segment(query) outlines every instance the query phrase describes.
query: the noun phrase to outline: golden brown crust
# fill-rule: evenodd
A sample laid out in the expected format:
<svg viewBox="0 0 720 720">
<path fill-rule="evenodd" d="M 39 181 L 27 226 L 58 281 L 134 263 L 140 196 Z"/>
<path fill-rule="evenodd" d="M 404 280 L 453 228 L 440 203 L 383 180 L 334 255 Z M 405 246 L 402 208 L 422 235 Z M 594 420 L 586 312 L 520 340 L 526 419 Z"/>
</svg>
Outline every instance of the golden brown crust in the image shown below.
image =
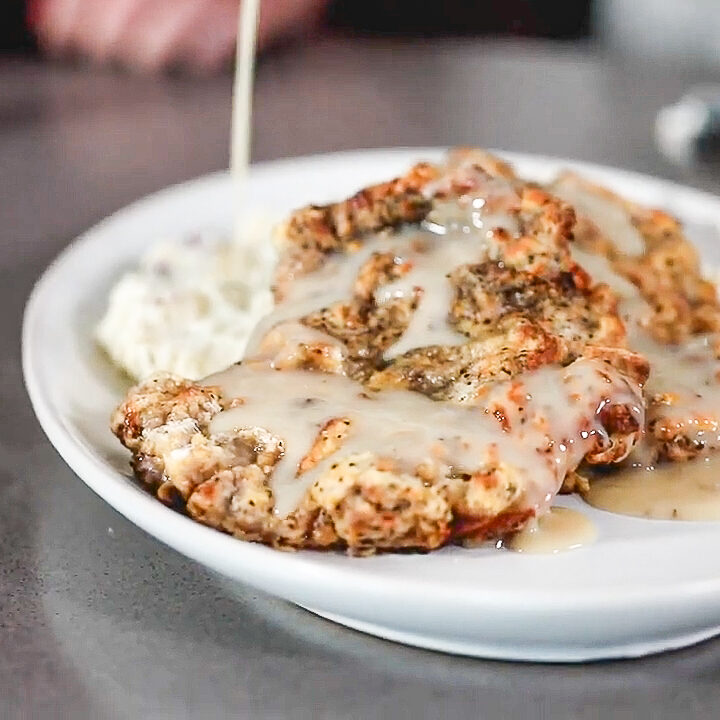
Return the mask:
<svg viewBox="0 0 720 720">
<path fill-rule="evenodd" d="M 644 252 L 636 255 L 628 254 L 610 238 L 604 236 L 594 223 L 585 217 L 579 217 L 574 231 L 575 241 L 585 249 L 608 258 L 614 270 L 629 280 L 637 287 L 652 309 L 647 328 L 656 340 L 663 343 L 680 343 L 695 334 L 720 331 L 720 304 L 715 286 L 703 277 L 697 251 L 685 236 L 681 223 L 666 212 L 633 203 L 601 187 L 570 173 L 564 173 L 552 187 L 573 186 L 623 208 L 644 241 Z"/>
<path fill-rule="evenodd" d="M 280 440 L 258 427 L 231 434 L 213 434 L 209 426 L 214 414 L 238 401 L 215 390 L 164 375 L 133 388 L 114 416 L 113 427 L 122 442 L 128 441 L 126 418 L 142 417 L 146 425 L 131 441 L 135 449 L 134 466 L 137 477 L 164 502 L 205 524 L 246 540 L 268 543 L 281 548 L 345 548 L 356 554 L 403 549 L 430 550 L 451 542 L 477 542 L 500 537 L 519 528 L 535 511 L 527 505 L 521 471 L 511 463 L 498 457 L 475 472 L 437 476 L 432 469 L 417 468 L 414 474 L 399 471 L 392 462 L 377 457 L 371 452 L 347 456 L 330 465 L 309 488 L 297 509 L 286 516 L 275 515 L 270 479 L 282 452 Z M 627 454 L 629 448 L 621 446 L 637 436 L 637 426 L 628 426 L 622 404 L 614 404 L 602 418 L 606 431 L 588 457 L 619 453 Z M 342 447 L 351 421 L 336 417 L 323 426 L 299 467 L 301 475 Z M 524 402 L 511 391 L 494 410 L 498 423 L 517 421 L 516 402 Z M 209 412 L 187 399 L 210 391 L 219 402 Z M 182 419 L 167 420 L 170 405 Z M 196 419 L 186 416 L 194 409 L 200 413 Z"/>
<path fill-rule="evenodd" d="M 454 293 L 448 311 L 449 323 L 468 340 L 461 345 L 420 347 L 388 360 L 385 352 L 404 333 L 422 295 L 377 302 L 376 289 L 403 276 L 411 269 L 387 253 L 376 253 L 360 268 L 348 299 L 304 316 L 301 323 L 325 335 L 298 340 L 286 326 L 278 325 L 265 336 L 259 351 L 279 370 L 303 369 L 351 376 L 373 390 L 408 390 L 460 404 L 479 401 L 501 382 L 547 365 L 565 366 L 585 356 L 600 358 L 638 384 L 648 376 L 644 359 L 624 349 L 625 331 L 617 312 L 615 296 L 604 286 L 593 285 L 588 275 L 572 260 L 569 249 L 574 222 L 574 210 L 544 190 L 516 181 L 508 165 L 482 151 L 466 150 L 453 155 L 446 169 L 421 163 L 399 179 L 363 190 L 345 202 L 295 212 L 284 229 L 285 251 L 275 284 L 279 299 L 298 276 L 319 269 L 328 258 L 355 251 L 368 233 L 422 220 L 441 200 L 482 192 L 489 182 L 509 182 L 517 200 L 511 209 L 520 230 L 517 234 L 493 230 L 494 258 L 456 268 L 447 279 Z M 238 399 L 225 397 L 218 389 L 163 376 L 133 389 L 113 417 L 113 431 L 134 453 L 134 471 L 160 499 L 201 522 L 242 538 L 289 548 L 346 548 L 355 553 L 403 549 L 431 550 L 449 542 L 477 542 L 518 530 L 534 512 L 525 499 L 518 469 L 501 457 L 473 472 L 440 477 L 419 467 L 410 475 L 368 452 L 341 459 L 315 481 L 295 511 L 284 517 L 274 515 L 270 478 L 282 451 L 282 440 L 257 427 L 228 435 L 210 433 L 210 419 Z M 588 453 L 588 462 L 610 462 L 625 456 L 641 431 L 626 407 L 610 403 L 601 418 L 606 430 Z M 341 447 L 350 420 L 339 416 L 325 423 L 299 467 L 302 474 Z M 509 431 L 514 407 L 526 401 L 511 396 L 487 409 Z"/>
<path fill-rule="evenodd" d="M 280 233 L 283 243 L 283 252 L 276 275 L 275 289 L 276 299 L 281 301 L 285 283 L 298 275 L 313 271 L 319 267 L 326 254 L 345 250 L 349 242 L 365 234 L 405 223 L 417 222 L 426 215 L 430 207 L 430 201 L 423 193 L 424 187 L 439 176 L 439 169 L 427 163 L 419 163 L 404 175 L 391 181 L 363 189 L 347 200 L 323 206 L 309 206 L 293 212 Z"/>
<path fill-rule="evenodd" d="M 194 382 L 167 375 L 159 375 L 151 381 L 147 392 L 136 399 L 132 406 L 124 409 L 118 408 L 111 418 L 111 429 L 126 447 L 134 451 L 138 446 L 143 432 L 164 426 L 172 422 L 178 424 L 186 420 L 201 424 L 207 423 L 212 416 L 223 409 L 217 388 L 199 386 Z"/>
<path fill-rule="evenodd" d="M 494 177 L 501 177 L 510 180 L 515 180 L 516 176 L 512 167 L 503 160 L 484 149 L 471 147 L 457 147 L 450 150 L 447 157 L 446 167 L 450 169 L 470 166 L 479 168 L 488 174 Z"/>
<path fill-rule="evenodd" d="M 577 471 L 574 471 L 567 474 L 560 492 L 562 494 L 570 494 L 577 493 L 582 495 L 588 492 L 590 487 L 590 482 L 588 478 Z"/>
<path fill-rule="evenodd" d="M 648 208 L 629 201 L 572 173 L 565 173 L 552 186 L 564 195 L 578 191 L 599 198 L 624 211 L 644 243 L 643 253 L 630 254 L 613 238 L 607 237 L 592 221 L 580 214 L 574 232 L 575 242 L 585 250 L 607 258 L 613 270 L 636 286 L 649 307 L 649 313 L 641 325 L 659 345 L 681 346 L 691 342 L 694 336 L 707 333 L 717 333 L 720 329 L 720 303 L 715 285 L 703 277 L 697 252 L 685 235 L 680 221 L 663 211 Z M 692 395 L 671 386 L 661 393 L 650 393 L 646 399 L 648 408 L 648 438 L 659 458 L 674 461 L 687 460 L 716 447 L 720 426 L 720 409 L 709 414 L 698 409 Z M 720 344 L 717 337 L 710 342 L 716 358 L 720 358 Z"/>
<path fill-rule="evenodd" d="M 414 296 L 377 303 L 375 289 L 411 271 L 412 264 L 397 264 L 391 253 L 376 253 L 360 268 L 351 298 L 307 315 L 300 321 L 341 341 L 347 349 L 344 373 L 377 389 L 392 387 L 414 389 L 437 399 L 457 399 L 461 393 L 453 392 L 451 377 L 469 376 L 477 386 L 546 364 L 566 364 L 583 354 L 585 346 L 622 347 L 625 343 L 625 327 L 618 314 L 616 297 L 607 286 L 593 284 L 587 273 L 573 261 L 570 251 L 575 215 L 572 208 L 542 189 L 517 181 L 508 166 L 482 150 L 464 150 L 453 155 L 448 167 L 427 172 L 426 165 L 418 183 L 417 168 L 398 187 L 431 196 L 436 202 L 483 192 L 497 180 L 509 182 L 517 196 L 514 212 L 521 231 L 517 236 L 497 230 L 493 232 L 494 260 L 458 267 L 449 278 L 455 294 L 449 313 L 449 323 L 469 340 L 464 346 L 417 348 L 388 363 L 384 355 L 406 329 L 422 295 L 420 290 Z M 311 245 L 312 269 L 317 269 L 329 258 L 343 252 L 356 253 L 366 228 L 376 229 L 386 209 L 389 183 L 370 189 L 363 198 L 379 197 L 377 211 L 368 199 L 366 223 L 344 226 L 348 233 L 339 238 L 323 229 L 323 242 Z M 286 242 L 294 251 L 308 240 L 299 241 L 296 227 L 307 227 L 316 210 L 297 212 Z M 344 203 L 322 209 L 323 216 L 332 216 Z M 305 273 L 307 265 L 296 264 L 294 278 Z M 287 287 L 288 276 L 280 279 L 277 285 Z M 423 213 L 428 213 L 434 205 L 427 203 Z M 288 272 L 282 263 L 278 275 Z"/>
<path fill-rule="evenodd" d="M 720 408 L 702 397 L 709 392 L 720 398 L 720 335 L 708 337 L 703 336 L 699 349 L 704 364 L 714 359 L 713 371 L 708 376 L 707 371 L 696 374 L 698 386 L 681 386 L 650 394 L 647 400 L 647 432 L 658 451 L 660 458 L 672 461 L 686 461 L 708 452 L 720 450 Z M 694 374 L 692 368 L 693 353 L 688 353 L 685 360 L 690 366 L 690 375 Z"/>
<path fill-rule="evenodd" d="M 546 365 L 563 364 L 570 356 L 567 346 L 563 341 L 528 322 L 514 327 L 502 336 L 494 336 L 452 347 L 442 346 L 412 350 L 385 367 L 372 373 L 367 381 L 368 387 L 374 390 L 404 389 L 419 392 L 438 400 L 452 400 L 461 404 L 473 401 L 482 394 L 483 389 L 491 386 L 499 380 L 506 380 L 527 371 L 535 370 Z"/>
</svg>

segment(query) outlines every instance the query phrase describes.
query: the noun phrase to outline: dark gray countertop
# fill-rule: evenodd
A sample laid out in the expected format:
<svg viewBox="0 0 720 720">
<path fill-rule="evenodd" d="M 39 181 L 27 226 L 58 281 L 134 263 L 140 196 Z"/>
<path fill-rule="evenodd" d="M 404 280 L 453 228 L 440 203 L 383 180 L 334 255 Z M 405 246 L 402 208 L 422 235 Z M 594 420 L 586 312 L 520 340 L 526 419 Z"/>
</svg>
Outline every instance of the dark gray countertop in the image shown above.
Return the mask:
<svg viewBox="0 0 720 720">
<path fill-rule="evenodd" d="M 651 659 L 577 666 L 513 664 L 452 657 L 399 646 L 344 629 L 244 587 L 233 586 L 154 541 L 114 512 L 65 467 L 37 426 L 22 384 L 19 335 L 23 305 L 37 275 L 74 236 L 109 213 L 149 191 L 227 165 L 230 78 L 158 80 L 8 60 L 0 63 L 0 423 L 0 716 L 84 718 L 437 718 L 707 718 L 720 702 L 720 640 Z M 257 160 L 355 147 L 465 143 L 575 157 L 654 173 L 710 189 L 719 187 L 710 175 L 676 169 L 659 158 L 650 135 L 657 108 L 677 98 L 689 82 L 708 79 L 707 74 L 603 58 L 591 49 L 464 42 L 360 43 L 327 42 L 264 59 L 259 68 L 254 156 Z"/>
</svg>

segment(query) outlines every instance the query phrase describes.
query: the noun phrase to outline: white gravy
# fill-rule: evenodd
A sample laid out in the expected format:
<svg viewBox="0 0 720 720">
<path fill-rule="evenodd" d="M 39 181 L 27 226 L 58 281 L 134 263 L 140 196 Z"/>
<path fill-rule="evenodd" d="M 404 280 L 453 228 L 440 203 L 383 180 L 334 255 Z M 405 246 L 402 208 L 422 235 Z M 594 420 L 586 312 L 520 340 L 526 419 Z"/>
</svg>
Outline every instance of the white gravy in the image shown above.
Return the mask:
<svg viewBox="0 0 720 720">
<path fill-rule="evenodd" d="M 246 428 L 264 428 L 282 440 L 284 453 L 271 478 L 276 513 L 284 517 L 295 508 L 307 489 L 340 458 L 334 455 L 298 477 L 298 467 L 327 421 L 338 417 L 348 421 L 349 433 L 342 445 L 342 459 L 369 452 L 389 461 L 401 471 L 412 472 L 419 466 L 428 464 L 442 474 L 452 471 L 472 471 L 502 465 L 522 490 L 523 504 L 543 513 L 567 474 L 605 433 L 597 414 L 608 398 L 633 406 L 637 396 L 622 377 L 609 375 L 604 362 L 582 359 L 564 369 L 547 367 L 494 387 L 479 406 L 460 406 L 434 401 L 420 394 L 406 391 L 371 393 L 347 377 L 304 371 L 278 371 L 268 364 L 250 361 L 207 379 L 206 384 L 219 385 L 227 396 L 242 398 L 244 404 L 216 415 L 209 428 L 212 434 L 234 433 Z M 502 407 L 507 429 L 491 413 Z M 643 421 L 641 408 L 635 408 L 639 421 Z"/>
<path fill-rule="evenodd" d="M 638 467 L 625 469 L 603 476 L 599 474 L 591 480 L 589 492 L 585 496 L 585 500 L 592 506 L 619 514 L 648 518 L 670 520 L 720 521 L 720 457 L 715 454 L 685 463 L 666 463 L 653 468 Z"/>
<path fill-rule="evenodd" d="M 265 428 L 282 440 L 283 454 L 270 479 L 277 513 L 283 517 L 293 510 L 312 483 L 336 460 L 335 454 L 298 477 L 298 467 L 328 419 L 345 418 L 350 431 L 341 448 L 344 458 L 370 451 L 409 472 L 428 462 L 445 472 L 512 463 L 525 484 L 525 502 L 543 514 L 569 469 L 573 469 L 604 431 L 596 416 L 608 396 L 633 406 L 634 392 L 618 377 L 608 381 L 606 366 L 591 360 L 581 360 L 564 369 L 545 368 L 494 388 L 481 407 L 460 407 L 434 401 L 414 392 L 369 393 L 346 377 L 301 371 L 277 371 L 270 362 L 250 361 L 208 378 L 205 383 L 219 385 L 227 395 L 242 398 L 244 404 L 216 415 L 209 428 L 213 434 L 232 433 L 244 428 Z M 376 291 L 378 303 L 423 292 L 408 329 L 387 355 L 393 357 L 418 347 L 459 344 L 465 339 L 447 324 L 451 287 L 446 276 L 463 263 L 480 262 L 492 254 L 492 236 L 498 229 L 518 235 L 515 195 L 510 184 L 495 183 L 485 199 L 472 198 L 458 215 L 458 203 L 436 208 L 419 231 L 377 236 L 355 253 L 329 259 L 319 271 L 294 281 L 289 297 L 272 314 L 272 324 L 295 318 L 348 298 L 359 269 L 376 252 L 394 252 L 398 263 L 408 263 L 411 269 L 403 278 Z M 652 474 L 620 475 L 594 482 L 588 500 L 599 507 L 635 514 L 692 519 L 720 519 L 720 497 L 714 464 L 707 458 L 679 482 L 684 467 L 669 466 Z M 710 360 L 707 340 L 675 351 L 653 343 L 637 322 L 646 308 L 635 287 L 613 272 L 604 260 L 575 249 L 576 257 L 597 280 L 608 282 L 623 298 L 623 311 L 631 322 L 631 347 L 648 355 L 654 368 L 664 368 L 651 379 L 653 392 L 680 385 L 692 395 L 692 407 L 720 407 L 720 392 L 715 381 L 718 363 Z M 249 165 L 253 74 L 260 0 L 243 0 L 240 11 L 233 102 L 231 168 L 235 189 L 237 239 L 242 242 L 245 190 Z M 592 542 L 598 531 L 581 513 L 564 508 L 554 508 L 511 539 L 509 546 L 520 553 L 557 552 Z M 629 254 L 640 254 L 645 244 L 625 213 L 591 194 L 566 198 Z M 297 323 L 286 324 L 296 345 L 328 338 Z M 511 428 L 504 430 L 491 412 L 502 405 Z M 506 397 L 511 390 L 513 399 L 522 397 L 522 409 Z M 642 408 L 634 408 L 642 423 Z"/>
<path fill-rule="evenodd" d="M 604 235 L 612 241 L 620 251 L 628 255 L 637 256 L 642 255 L 645 250 L 645 241 L 641 234 L 632 222 L 631 218 L 624 208 L 618 203 L 593 192 L 588 192 L 572 183 L 565 183 L 562 178 L 550 188 L 554 194 L 574 206 L 578 213 L 592 222 L 600 231 Z"/>
<path fill-rule="evenodd" d="M 404 334 L 386 353 L 387 358 L 397 357 L 415 348 L 436 345 L 460 345 L 467 339 L 452 329 L 448 322 L 448 312 L 453 296 L 449 275 L 459 266 L 482 261 L 492 254 L 493 236 L 496 231 L 503 230 L 516 237 L 521 232 L 517 215 L 518 198 L 510 184 L 503 182 L 503 190 L 498 189 L 488 198 L 474 198 L 435 205 L 424 224 L 428 250 L 404 258 L 413 268 L 400 280 L 380 288 L 375 297 L 380 302 L 399 297 L 411 297 L 415 288 L 421 288 L 422 294 L 420 301 Z"/>
<path fill-rule="evenodd" d="M 552 507 L 547 513 L 530 521 L 522 530 L 514 535 L 507 541 L 503 542 L 502 546 L 516 552 L 532 554 L 553 554 L 578 548 L 595 542 L 598 535 L 597 527 L 587 516 L 580 512 L 569 508 L 561 507 Z"/>
<path fill-rule="evenodd" d="M 399 280 L 382 286 L 375 293 L 375 300 L 380 304 L 395 298 L 411 298 L 418 289 L 422 295 L 408 327 L 401 337 L 386 353 L 388 360 L 413 349 L 438 345 L 459 345 L 467 339 L 451 327 L 448 321 L 448 313 L 452 296 L 452 287 L 448 277 L 451 272 L 462 265 L 481 262 L 498 256 L 500 244 L 494 237 L 500 230 L 517 237 L 521 230 L 518 219 L 519 197 L 510 182 L 491 178 L 481 190 L 483 197 L 469 197 L 450 203 L 441 203 L 431 212 L 421 228 L 410 228 L 399 232 L 381 233 L 367 239 L 356 249 L 329 257 L 317 271 L 294 279 L 285 298 L 260 327 L 250 347 L 256 347 L 263 334 L 275 323 L 292 318 L 296 318 L 350 299 L 355 281 L 361 269 L 376 253 L 393 253 L 396 265 L 406 265 L 410 268 Z"/>
<path fill-rule="evenodd" d="M 447 319 L 452 287 L 447 276 L 460 265 L 500 258 L 500 248 L 507 244 L 498 234 L 519 237 L 519 196 L 510 182 L 492 179 L 478 190 L 478 196 L 436 206 L 422 227 L 375 235 L 346 253 L 330 256 L 317 271 L 295 279 L 285 299 L 256 330 L 249 361 L 205 380 L 221 387 L 227 396 L 242 398 L 243 403 L 214 417 L 209 430 L 214 434 L 234 433 L 242 429 L 263 428 L 281 440 L 283 453 L 270 479 L 277 515 L 285 516 L 293 510 L 310 486 L 338 460 L 370 452 L 400 471 L 414 473 L 419 466 L 430 467 L 440 477 L 453 472 L 473 472 L 501 467 L 500 478 L 507 478 L 507 492 L 538 513 L 544 513 L 567 473 L 606 435 L 598 414 L 609 401 L 629 405 L 643 424 L 643 409 L 637 405 L 637 389 L 600 361 L 581 360 L 566 368 L 548 367 L 495 386 L 474 407 L 472 397 L 465 407 L 434 401 L 420 394 L 407 391 L 372 393 L 346 377 L 278 368 L 292 366 L 293 348 L 321 340 L 335 352 L 345 351 L 336 340 L 298 324 L 297 318 L 351 297 L 360 269 L 376 253 L 393 253 L 395 263 L 408 266 L 404 277 L 375 291 L 378 303 L 422 293 L 409 328 L 389 353 L 390 357 L 414 348 L 462 343 L 465 339 L 451 328 Z M 328 421 L 340 417 L 349 427 L 341 451 L 299 475 L 299 467 Z"/>
<path fill-rule="evenodd" d="M 681 345 L 674 346 L 657 342 L 645 328 L 644 323 L 651 311 L 637 287 L 614 271 L 605 257 L 589 253 L 577 247 L 573 247 L 572 252 L 577 262 L 587 270 L 595 281 L 607 283 L 620 297 L 619 309 L 628 329 L 628 347 L 644 355 L 650 362 L 650 376 L 645 387 L 648 398 L 667 395 L 668 405 L 658 405 L 656 412 L 676 418 L 685 422 L 685 432 L 692 439 L 703 442 L 709 448 L 720 448 L 720 427 L 716 420 L 720 415 L 720 362 L 716 359 L 709 336 L 698 335 Z M 649 420 L 653 419 L 653 408 L 649 413 Z"/>
</svg>

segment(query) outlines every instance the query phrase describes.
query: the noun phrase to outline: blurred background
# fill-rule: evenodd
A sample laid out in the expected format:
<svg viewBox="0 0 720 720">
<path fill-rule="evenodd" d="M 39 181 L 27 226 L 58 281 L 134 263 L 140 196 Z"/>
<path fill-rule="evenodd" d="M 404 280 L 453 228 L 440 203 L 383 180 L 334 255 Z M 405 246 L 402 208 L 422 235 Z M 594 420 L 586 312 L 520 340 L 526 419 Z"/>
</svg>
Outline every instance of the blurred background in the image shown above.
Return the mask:
<svg viewBox="0 0 720 720">
<path fill-rule="evenodd" d="M 720 50 L 717 39 L 720 28 L 720 5 L 714 0 L 452 0 L 420 3 L 412 0 L 264 0 L 261 45 L 264 49 L 291 39 L 299 40 L 318 35 L 420 37 L 463 36 L 467 37 L 510 36 L 573 40 L 586 39 L 631 56 L 670 58 L 712 65 L 720 62 Z M 181 65 L 198 70 L 218 69 L 229 60 L 233 22 L 240 0 L 5 0 L 0 11 L 0 48 L 6 52 L 34 51 L 40 46 L 50 54 L 76 56 L 147 69 Z"/>
</svg>

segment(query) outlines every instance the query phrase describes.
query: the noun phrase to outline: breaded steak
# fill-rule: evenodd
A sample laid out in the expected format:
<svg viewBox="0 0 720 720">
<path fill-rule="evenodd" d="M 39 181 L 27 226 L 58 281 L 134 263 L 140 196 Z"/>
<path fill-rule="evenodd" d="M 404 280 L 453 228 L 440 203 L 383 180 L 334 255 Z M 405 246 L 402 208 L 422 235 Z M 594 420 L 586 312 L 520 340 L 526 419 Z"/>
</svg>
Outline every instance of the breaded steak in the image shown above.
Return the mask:
<svg viewBox="0 0 720 720">
<path fill-rule="evenodd" d="M 576 248 L 574 254 L 596 281 L 608 283 L 620 297 L 620 309 L 627 326 L 629 348 L 642 354 L 650 361 L 650 377 L 646 386 L 648 443 L 642 460 L 647 463 L 657 459 L 686 460 L 708 450 L 720 448 L 720 334 L 720 306 L 715 286 L 702 276 L 697 252 L 685 236 L 678 220 L 660 210 L 649 209 L 628 201 L 571 173 L 566 173 L 551 186 L 551 190 L 574 205 L 578 218 L 574 232 Z"/>
<path fill-rule="evenodd" d="M 155 377 L 133 389 L 113 417 L 112 429 L 132 454 L 136 475 L 163 500 L 204 523 L 243 538 L 282 547 L 343 548 L 356 553 L 403 549 L 429 550 L 448 543 L 503 537 L 546 509 L 564 481 L 582 461 L 605 464 L 623 461 L 640 438 L 645 423 L 641 389 L 649 369 L 643 356 L 628 350 L 614 291 L 594 282 L 570 254 L 575 217 L 572 208 L 546 191 L 517 180 L 508 166 L 480 150 L 454 152 L 445 167 L 420 164 L 401 178 L 364 190 L 345 202 L 296 211 L 283 228 L 284 247 L 275 282 L 277 309 L 259 328 L 248 360 L 200 384 L 168 376 Z"/>
</svg>

